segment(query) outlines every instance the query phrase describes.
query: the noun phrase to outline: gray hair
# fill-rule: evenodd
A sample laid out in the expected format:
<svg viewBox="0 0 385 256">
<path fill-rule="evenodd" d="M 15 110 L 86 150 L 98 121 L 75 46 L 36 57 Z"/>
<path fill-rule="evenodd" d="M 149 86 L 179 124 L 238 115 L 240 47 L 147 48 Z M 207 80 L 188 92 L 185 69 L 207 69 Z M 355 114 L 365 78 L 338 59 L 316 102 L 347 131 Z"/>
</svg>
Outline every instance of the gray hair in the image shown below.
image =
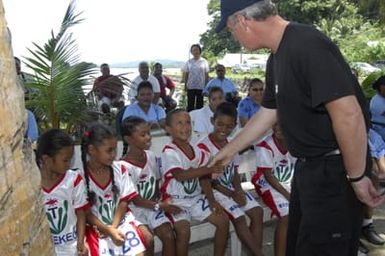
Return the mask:
<svg viewBox="0 0 385 256">
<path fill-rule="evenodd" d="M 244 16 L 245 18 L 254 20 L 258 21 L 262 21 L 267 19 L 268 17 L 277 15 L 278 13 L 277 9 L 274 3 L 269 0 L 262 0 L 264 1 L 259 1 L 237 12 L 233 14 L 229 17 L 230 20 L 235 23 L 236 21 L 236 16 L 239 15 Z"/>
</svg>

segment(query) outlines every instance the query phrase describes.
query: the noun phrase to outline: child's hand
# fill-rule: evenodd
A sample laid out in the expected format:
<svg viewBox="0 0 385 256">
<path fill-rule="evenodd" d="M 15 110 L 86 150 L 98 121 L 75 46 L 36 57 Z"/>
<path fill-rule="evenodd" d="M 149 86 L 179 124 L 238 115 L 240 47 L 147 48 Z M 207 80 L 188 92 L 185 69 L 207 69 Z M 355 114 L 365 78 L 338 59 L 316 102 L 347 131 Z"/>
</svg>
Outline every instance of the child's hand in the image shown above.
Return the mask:
<svg viewBox="0 0 385 256">
<path fill-rule="evenodd" d="M 224 171 L 224 166 L 220 164 L 216 164 L 210 167 L 209 168 L 210 172 L 214 174 L 222 174 Z"/>
<path fill-rule="evenodd" d="M 210 202 L 209 201 L 209 206 L 211 210 L 214 214 L 220 215 L 223 214 L 223 209 L 221 205 L 216 201 L 215 200 Z"/>
<path fill-rule="evenodd" d="M 246 204 L 246 199 L 244 191 L 240 190 L 236 191 L 233 191 L 231 196 L 234 201 L 239 205 L 241 206 L 245 206 Z"/>
<path fill-rule="evenodd" d="M 114 244 L 118 246 L 122 246 L 125 240 L 125 235 L 119 230 L 115 228 L 111 227 L 109 229 L 109 235 L 111 238 Z"/>
<path fill-rule="evenodd" d="M 88 251 L 84 243 L 84 239 L 80 239 L 82 240 L 78 240 L 77 243 L 77 251 L 78 253 L 76 254 L 81 255 L 88 255 Z"/>
<path fill-rule="evenodd" d="M 182 210 L 181 208 L 168 202 L 166 203 L 167 202 L 164 202 L 160 203 L 160 209 L 167 213 L 173 214 L 177 214 L 181 212 Z"/>
</svg>

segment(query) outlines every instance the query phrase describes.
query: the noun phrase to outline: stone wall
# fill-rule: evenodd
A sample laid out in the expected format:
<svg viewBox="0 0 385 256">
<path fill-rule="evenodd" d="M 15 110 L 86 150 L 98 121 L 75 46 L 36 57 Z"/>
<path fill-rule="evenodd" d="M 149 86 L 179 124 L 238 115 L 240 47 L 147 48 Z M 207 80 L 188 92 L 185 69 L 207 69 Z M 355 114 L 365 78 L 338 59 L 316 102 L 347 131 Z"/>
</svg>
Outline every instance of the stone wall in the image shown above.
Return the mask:
<svg viewBox="0 0 385 256">
<path fill-rule="evenodd" d="M 0 0 L 0 241 L 1 255 L 53 255 L 50 234 L 41 202 L 40 183 L 40 174 L 33 160 L 34 155 L 30 146 L 24 143 L 23 138 L 26 115 L 22 90 L 17 81 L 15 65 L 11 48 L 9 35 L 6 22 L 4 16 L 4 11 L 2 1 Z"/>
</svg>

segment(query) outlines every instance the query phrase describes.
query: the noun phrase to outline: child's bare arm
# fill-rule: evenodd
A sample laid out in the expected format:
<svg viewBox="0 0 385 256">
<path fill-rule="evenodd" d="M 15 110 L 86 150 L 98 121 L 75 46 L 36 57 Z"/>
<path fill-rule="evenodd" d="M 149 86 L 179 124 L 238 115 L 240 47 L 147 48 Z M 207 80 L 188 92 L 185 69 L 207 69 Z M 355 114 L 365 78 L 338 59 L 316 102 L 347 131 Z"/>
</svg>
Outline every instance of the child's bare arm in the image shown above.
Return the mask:
<svg viewBox="0 0 385 256">
<path fill-rule="evenodd" d="M 219 181 L 215 180 L 212 183 L 212 187 L 216 190 L 229 197 L 231 197 L 233 191 L 220 184 Z"/>
<path fill-rule="evenodd" d="M 115 213 L 111 227 L 117 228 L 122 219 L 126 213 L 128 209 L 128 202 L 126 201 L 120 201 L 115 212 Z"/>
<path fill-rule="evenodd" d="M 222 173 L 223 171 L 223 166 L 222 166 L 218 164 L 211 167 L 210 168 L 206 166 L 195 168 L 191 168 L 186 171 L 174 171 L 173 173 L 173 177 L 178 181 L 183 181 L 201 177 L 204 176 L 209 175 L 213 173 Z"/>
<path fill-rule="evenodd" d="M 81 209 L 76 211 L 77 221 L 76 227 L 77 229 L 77 247 L 78 253 L 82 253 L 80 254 L 82 255 L 86 253 L 86 248 L 84 243 L 85 235 L 86 217 L 86 213 L 88 210 Z"/>
<path fill-rule="evenodd" d="M 280 193 L 288 200 L 290 200 L 290 194 L 279 182 L 274 176 L 272 171 L 271 169 L 269 170 L 264 171 L 264 176 L 267 182 L 276 190 Z"/>
<path fill-rule="evenodd" d="M 90 211 L 89 211 L 86 216 L 87 222 L 96 227 L 100 233 L 109 236 L 117 246 L 123 245 L 125 238 L 124 234 L 115 228 L 111 226 L 105 224 L 101 221 Z"/>
<path fill-rule="evenodd" d="M 217 214 L 221 214 L 223 210 L 219 203 L 216 201 L 213 193 L 211 183 L 211 179 L 206 177 L 204 177 L 200 179 L 200 183 L 202 190 L 206 197 L 207 197 L 210 208 L 213 212 Z"/>
</svg>

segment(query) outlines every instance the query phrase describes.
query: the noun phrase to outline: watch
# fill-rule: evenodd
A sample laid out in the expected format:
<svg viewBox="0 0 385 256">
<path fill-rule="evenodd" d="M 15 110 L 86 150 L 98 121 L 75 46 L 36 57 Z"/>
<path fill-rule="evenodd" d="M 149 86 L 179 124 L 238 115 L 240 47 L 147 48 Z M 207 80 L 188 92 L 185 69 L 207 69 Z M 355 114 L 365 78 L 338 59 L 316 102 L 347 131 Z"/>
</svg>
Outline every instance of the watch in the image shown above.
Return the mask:
<svg viewBox="0 0 385 256">
<path fill-rule="evenodd" d="M 158 203 L 157 202 L 154 206 L 153 210 L 155 211 L 159 211 L 160 209 L 160 204 Z"/>
</svg>

